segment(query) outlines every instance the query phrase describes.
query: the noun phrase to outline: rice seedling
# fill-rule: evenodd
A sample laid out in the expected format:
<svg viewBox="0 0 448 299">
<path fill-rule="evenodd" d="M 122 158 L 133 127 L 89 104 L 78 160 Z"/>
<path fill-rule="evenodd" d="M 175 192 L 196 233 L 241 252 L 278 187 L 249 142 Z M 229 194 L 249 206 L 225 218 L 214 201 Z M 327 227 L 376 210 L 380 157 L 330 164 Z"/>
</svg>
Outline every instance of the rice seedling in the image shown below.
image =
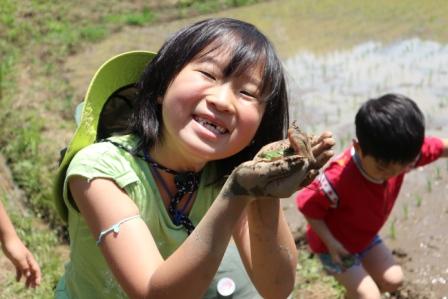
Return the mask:
<svg viewBox="0 0 448 299">
<path fill-rule="evenodd" d="M 403 219 L 406 220 L 408 219 L 409 211 L 408 205 L 405 203 L 403 206 Z"/>
<path fill-rule="evenodd" d="M 395 218 L 390 222 L 389 231 L 389 237 L 393 240 L 397 239 L 396 238 L 396 218 Z"/>
<path fill-rule="evenodd" d="M 422 196 L 420 195 L 416 195 L 415 198 L 415 202 L 417 207 L 420 207 L 422 203 Z"/>
<path fill-rule="evenodd" d="M 426 185 L 426 189 L 428 193 L 431 193 L 432 191 L 432 183 L 430 179 L 428 178 L 427 177 Z"/>
</svg>

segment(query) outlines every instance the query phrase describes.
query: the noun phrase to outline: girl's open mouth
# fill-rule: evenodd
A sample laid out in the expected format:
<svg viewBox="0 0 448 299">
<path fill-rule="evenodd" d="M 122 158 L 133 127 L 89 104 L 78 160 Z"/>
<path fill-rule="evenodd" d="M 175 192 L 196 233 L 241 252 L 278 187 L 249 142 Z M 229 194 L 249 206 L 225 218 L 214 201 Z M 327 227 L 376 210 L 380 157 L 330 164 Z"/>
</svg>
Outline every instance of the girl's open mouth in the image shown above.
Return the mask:
<svg viewBox="0 0 448 299">
<path fill-rule="evenodd" d="M 193 118 L 194 120 L 207 129 L 215 133 L 216 134 L 224 134 L 228 133 L 228 129 L 225 128 L 219 125 L 208 120 L 195 115 Z"/>
</svg>

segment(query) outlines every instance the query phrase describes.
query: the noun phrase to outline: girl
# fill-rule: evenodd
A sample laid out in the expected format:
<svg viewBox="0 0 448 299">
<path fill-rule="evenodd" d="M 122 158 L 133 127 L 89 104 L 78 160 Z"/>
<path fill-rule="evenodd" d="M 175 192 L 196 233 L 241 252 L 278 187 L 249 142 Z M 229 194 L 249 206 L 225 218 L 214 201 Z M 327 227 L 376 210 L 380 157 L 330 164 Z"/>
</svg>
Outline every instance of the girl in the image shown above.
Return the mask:
<svg viewBox="0 0 448 299">
<path fill-rule="evenodd" d="M 270 42 L 252 25 L 237 20 L 222 18 L 201 21 L 179 31 L 166 42 L 145 69 L 137 86 L 137 100 L 128 134 L 112 137 L 84 148 L 77 153 L 66 171 L 63 163 L 61 171 L 65 176 L 63 195 L 67 211 L 71 244 L 71 260 L 56 290 L 57 298 L 94 298 L 189 298 L 216 297 L 216 279 L 224 274 L 237 281 L 235 298 L 286 298 L 293 289 L 297 256 L 295 245 L 281 210 L 278 197 L 287 197 L 298 189 L 302 180 L 301 157 L 294 155 L 280 161 L 263 163 L 252 160 L 263 145 L 284 138 L 288 123 L 287 96 L 281 64 Z M 95 76 L 87 96 L 93 96 L 96 84 L 104 91 L 111 83 L 117 91 L 111 97 L 125 97 L 134 92 L 118 79 L 125 74 L 136 74 L 135 52 L 109 61 L 101 69 L 115 70 L 116 76 L 102 81 L 100 73 Z M 332 136 L 325 132 L 315 143 L 314 152 L 321 167 L 331 156 Z M 244 182 L 258 182 L 262 187 L 249 189 Z M 259 293 L 245 280 L 248 276 Z M 86 106 L 83 113 L 88 114 L 90 108 Z M 269 194 L 264 188 L 269 185 Z"/>
</svg>

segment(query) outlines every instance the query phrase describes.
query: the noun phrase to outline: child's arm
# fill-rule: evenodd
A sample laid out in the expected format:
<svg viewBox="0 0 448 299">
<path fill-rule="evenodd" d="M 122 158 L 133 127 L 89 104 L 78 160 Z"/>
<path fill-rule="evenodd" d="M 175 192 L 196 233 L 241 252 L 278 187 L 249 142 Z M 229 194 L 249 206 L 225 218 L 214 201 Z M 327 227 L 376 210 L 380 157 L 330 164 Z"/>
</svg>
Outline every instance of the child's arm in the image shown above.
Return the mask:
<svg viewBox="0 0 448 299">
<path fill-rule="evenodd" d="M 448 157 L 448 139 L 442 139 L 443 145 L 444 145 L 444 149 L 443 152 L 442 157 Z"/>
<path fill-rule="evenodd" d="M 288 226 L 278 198 L 267 198 L 256 200 L 250 203 L 247 209 L 247 213 L 243 216 L 233 235 L 249 275 L 260 293 L 265 298 L 283 298 L 287 297 L 295 282 L 295 275 L 297 260 L 297 253 L 296 246 Z M 334 140 L 330 132 L 325 132 L 311 144 L 312 148 L 309 149 L 315 159 L 316 167 L 319 168 L 323 166 L 333 154 L 331 150 L 334 144 Z M 290 192 L 294 188 L 285 188 L 285 192 Z M 298 178 L 296 178 L 296 184 L 302 185 Z M 300 153 L 298 149 L 295 150 Z"/>
<path fill-rule="evenodd" d="M 343 265 L 342 258 L 351 254 L 344 248 L 344 247 L 333 235 L 323 220 L 319 219 L 315 219 L 305 216 L 305 217 L 312 228 L 317 234 L 322 241 L 323 241 L 327 248 L 332 258 L 333 262 L 334 262 L 342 266 Z"/>
<path fill-rule="evenodd" d="M 165 261 L 161 255 L 154 239 L 145 222 L 140 217 L 122 224 L 118 234 L 111 233 L 104 236 L 99 246 L 110 268 L 120 285 L 130 298 L 202 298 L 213 278 L 221 261 L 230 239 L 233 228 L 250 200 L 248 197 L 229 198 L 222 191 L 195 229 L 185 241 Z M 72 195 L 76 203 L 92 232 L 93 238 L 97 239 L 101 231 L 106 229 L 126 218 L 139 214 L 138 208 L 125 192 L 116 185 L 113 181 L 101 178 L 90 180 L 78 176 L 74 176 L 69 179 L 69 184 Z"/>
<path fill-rule="evenodd" d="M 0 200 L 0 240 L 2 247 L 2 249 L 7 258 L 13 263 L 16 269 L 16 278 L 18 282 L 23 275 L 25 278 L 25 283 L 26 287 L 35 287 L 40 284 L 41 274 L 39 266 L 31 253 L 20 240 L 9 218 L 3 205 Z"/>
<path fill-rule="evenodd" d="M 233 235 L 246 269 L 254 284 L 263 298 L 285 298 L 289 295 L 293 288 L 295 283 L 295 275 L 297 260 L 297 249 L 281 208 L 280 201 L 278 198 L 266 198 L 261 200 L 256 200 L 250 203 L 245 213 L 234 231 Z"/>
<path fill-rule="evenodd" d="M 165 261 L 158 250 L 155 240 L 144 221 L 140 218 L 125 222 L 120 227 L 119 233 L 106 234 L 99 246 L 117 280 L 131 298 L 201 298 L 205 293 L 219 266 L 232 234 L 248 209 L 248 218 L 257 218 L 257 221 L 251 221 L 250 230 L 251 238 L 260 237 L 259 241 L 240 243 L 244 246 L 250 244 L 251 249 L 259 246 L 262 250 L 254 249 L 251 256 L 254 269 L 263 270 L 274 261 L 280 262 L 282 278 L 270 271 L 265 273 L 260 281 L 269 276 L 270 291 L 261 290 L 263 297 L 285 297 L 292 291 L 295 275 L 296 253 L 295 246 L 280 209 L 277 198 L 284 194 L 291 195 L 300 185 L 307 171 L 304 167 L 302 156 L 292 155 L 274 162 L 249 161 L 237 167 L 232 173 L 214 202 L 190 236 Z M 131 198 L 111 180 L 100 178 L 89 180 L 80 176 L 71 176 L 69 180 L 69 188 L 78 208 L 85 219 L 95 240 L 101 232 L 129 217 L 139 214 L 138 208 Z M 253 180 L 265 182 L 253 189 Z M 273 257 L 268 264 L 262 262 L 265 256 Z M 281 252 L 268 252 L 273 248 L 280 248 Z M 255 201 L 267 201 L 263 204 L 249 204 Z M 273 277 L 280 281 L 285 279 L 286 283 L 275 283 Z M 267 240 L 276 240 L 274 245 L 268 244 Z"/>
</svg>

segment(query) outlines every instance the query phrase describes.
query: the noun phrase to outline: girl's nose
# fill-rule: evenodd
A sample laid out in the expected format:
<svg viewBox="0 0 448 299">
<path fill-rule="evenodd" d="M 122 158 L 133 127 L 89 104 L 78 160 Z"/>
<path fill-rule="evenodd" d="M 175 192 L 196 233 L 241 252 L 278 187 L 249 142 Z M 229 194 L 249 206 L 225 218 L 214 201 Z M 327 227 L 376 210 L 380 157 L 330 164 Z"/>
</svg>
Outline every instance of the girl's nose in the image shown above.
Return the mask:
<svg viewBox="0 0 448 299">
<path fill-rule="evenodd" d="M 236 100 L 236 96 L 230 84 L 222 84 L 224 85 L 217 86 L 212 94 L 207 97 L 207 100 L 216 107 L 217 110 L 221 111 L 230 112 L 234 112 L 235 108 L 234 105 Z"/>
</svg>

